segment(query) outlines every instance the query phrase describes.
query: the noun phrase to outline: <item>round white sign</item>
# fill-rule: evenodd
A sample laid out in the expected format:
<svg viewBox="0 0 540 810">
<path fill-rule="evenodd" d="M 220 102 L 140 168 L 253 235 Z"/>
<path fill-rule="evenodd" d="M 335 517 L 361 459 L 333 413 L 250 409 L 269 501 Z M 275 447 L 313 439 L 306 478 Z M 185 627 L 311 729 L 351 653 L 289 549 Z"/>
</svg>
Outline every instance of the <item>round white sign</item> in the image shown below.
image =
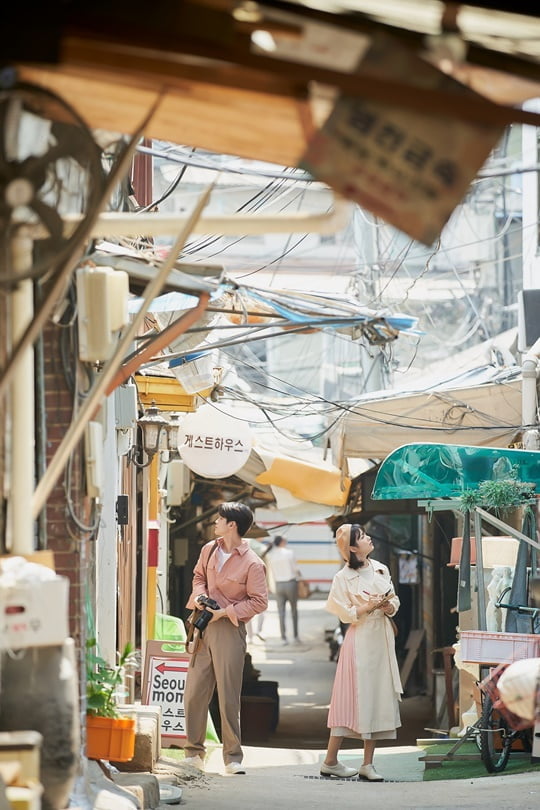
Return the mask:
<svg viewBox="0 0 540 810">
<path fill-rule="evenodd" d="M 208 478 L 223 478 L 234 474 L 245 464 L 251 451 L 253 440 L 251 430 L 245 422 L 238 420 L 206 403 L 195 412 L 187 415 L 184 419 L 178 433 L 178 449 L 183 460 L 193 472 Z"/>
</svg>

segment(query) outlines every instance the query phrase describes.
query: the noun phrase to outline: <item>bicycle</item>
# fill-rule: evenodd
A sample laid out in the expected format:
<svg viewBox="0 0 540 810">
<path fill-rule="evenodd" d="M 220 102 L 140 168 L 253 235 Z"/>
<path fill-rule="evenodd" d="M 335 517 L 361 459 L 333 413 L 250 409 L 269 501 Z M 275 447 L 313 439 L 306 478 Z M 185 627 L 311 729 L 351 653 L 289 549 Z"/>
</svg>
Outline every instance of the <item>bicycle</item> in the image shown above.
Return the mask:
<svg viewBox="0 0 540 810">
<path fill-rule="evenodd" d="M 497 685 L 501 676 L 510 664 L 506 663 L 497 666 L 479 685 L 483 696 L 481 716 L 478 723 L 476 737 L 483 763 L 489 773 L 499 773 L 505 769 L 514 746 L 519 741 L 524 751 L 532 752 L 534 721 L 525 720 L 507 709 L 502 702 Z M 514 611 L 521 615 L 529 615 L 531 623 L 531 634 L 537 634 L 540 608 L 505 604 L 502 600 L 511 588 L 506 588 L 497 600 L 496 607 Z"/>
</svg>

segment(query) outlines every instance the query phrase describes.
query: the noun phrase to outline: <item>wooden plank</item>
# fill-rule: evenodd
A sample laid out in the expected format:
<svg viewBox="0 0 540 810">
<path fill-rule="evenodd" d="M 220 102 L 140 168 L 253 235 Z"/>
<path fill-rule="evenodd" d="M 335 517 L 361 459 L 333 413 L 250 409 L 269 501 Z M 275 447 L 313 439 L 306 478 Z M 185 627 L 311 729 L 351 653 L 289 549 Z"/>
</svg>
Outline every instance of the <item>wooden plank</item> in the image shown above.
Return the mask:
<svg viewBox="0 0 540 810">
<path fill-rule="evenodd" d="M 410 631 L 405 647 L 408 650 L 407 655 L 401 667 L 400 673 L 403 689 L 405 689 L 412 670 L 413 666 L 418 654 L 420 646 L 423 640 L 425 633 L 425 629 L 419 629 Z"/>
<path fill-rule="evenodd" d="M 60 68 L 19 66 L 20 79 L 40 85 L 58 94 L 82 116 L 90 127 L 115 132 L 132 132 L 159 97 L 159 104 L 145 131 L 145 136 L 229 154 L 276 163 L 283 166 L 295 166 L 303 153 L 311 130 L 309 105 L 303 99 L 270 92 L 223 86 L 213 83 L 168 76 L 154 76 L 137 71 L 132 74 L 119 68 L 115 74 L 109 70 L 64 65 Z"/>
</svg>

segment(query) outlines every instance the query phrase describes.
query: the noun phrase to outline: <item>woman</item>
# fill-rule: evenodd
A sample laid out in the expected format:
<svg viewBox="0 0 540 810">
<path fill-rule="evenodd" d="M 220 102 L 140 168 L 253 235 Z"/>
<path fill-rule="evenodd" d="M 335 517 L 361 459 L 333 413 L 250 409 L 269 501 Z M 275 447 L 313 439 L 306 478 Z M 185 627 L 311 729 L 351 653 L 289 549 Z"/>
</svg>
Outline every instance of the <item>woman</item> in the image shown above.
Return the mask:
<svg viewBox="0 0 540 810">
<path fill-rule="evenodd" d="M 349 778 L 357 774 L 370 781 L 383 781 L 383 777 L 374 769 L 373 758 L 377 740 L 396 738 L 400 725 L 399 704 L 402 690 L 395 650 L 395 638 L 392 624 L 387 618 L 396 615 L 400 602 L 394 591 L 388 568 L 384 565 L 368 558 L 374 548 L 371 539 L 358 524 L 344 524 L 336 531 L 336 542 L 341 556 L 347 564 L 334 577 L 326 608 L 343 622 L 350 624 L 341 649 L 334 682 L 327 725 L 331 730 L 326 757 L 321 767 L 321 775 Z M 364 743 L 363 765 L 358 770 L 344 765 L 336 759 L 344 737 L 360 738 Z"/>
</svg>

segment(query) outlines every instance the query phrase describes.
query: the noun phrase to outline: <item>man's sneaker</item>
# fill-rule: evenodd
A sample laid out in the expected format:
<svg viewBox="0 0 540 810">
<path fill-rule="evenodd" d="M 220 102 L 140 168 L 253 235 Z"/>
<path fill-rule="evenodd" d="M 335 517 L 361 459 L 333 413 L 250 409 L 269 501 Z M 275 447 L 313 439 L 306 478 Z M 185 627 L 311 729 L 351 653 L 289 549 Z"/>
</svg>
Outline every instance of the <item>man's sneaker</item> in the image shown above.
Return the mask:
<svg viewBox="0 0 540 810">
<path fill-rule="evenodd" d="M 205 767 L 203 759 L 197 755 L 192 757 L 187 757 L 183 759 L 184 764 L 189 765 L 195 768 L 200 771 L 204 772 Z"/>
<path fill-rule="evenodd" d="M 322 762 L 320 769 L 320 774 L 323 776 L 334 776 L 340 778 L 350 778 L 354 776 L 358 773 L 358 769 L 346 766 L 339 762 L 335 765 L 328 765 Z"/>
<path fill-rule="evenodd" d="M 358 775 L 363 778 L 369 781 L 380 782 L 384 781 L 384 777 L 377 772 L 372 764 L 364 765 L 359 768 Z"/>
<path fill-rule="evenodd" d="M 230 775 L 239 774 L 245 774 L 246 772 L 245 768 L 241 763 L 236 761 L 233 761 L 228 763 L 225 767 L 225 772 Z"/>
</svg>

